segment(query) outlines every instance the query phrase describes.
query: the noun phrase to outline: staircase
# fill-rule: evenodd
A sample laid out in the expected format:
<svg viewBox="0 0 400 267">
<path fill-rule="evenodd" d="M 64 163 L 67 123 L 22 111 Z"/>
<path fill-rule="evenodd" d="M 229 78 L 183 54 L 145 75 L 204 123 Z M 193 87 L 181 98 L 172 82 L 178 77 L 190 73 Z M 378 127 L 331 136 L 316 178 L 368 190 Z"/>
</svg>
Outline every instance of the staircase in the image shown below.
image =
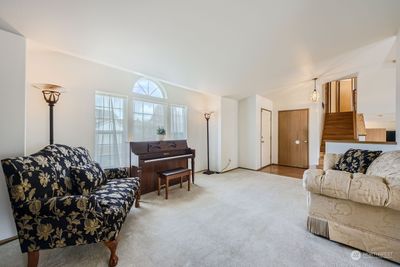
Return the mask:
<svg viewBox="0 0 400 267">
<path fill-rule="evenodd" d="M 325 151 L 325 145 L 326 141 L 331 140 L 350 140 L 352 141 L 357 140 L 356 125 L 356 120 L 355 116 L 356 116 L 354 112 L 340 112 L 336 113 L 325 113 L 325 119 L 323 132 L 321 145 L 320 150 L 320 165 L 322 165 Z"/>
</svg>

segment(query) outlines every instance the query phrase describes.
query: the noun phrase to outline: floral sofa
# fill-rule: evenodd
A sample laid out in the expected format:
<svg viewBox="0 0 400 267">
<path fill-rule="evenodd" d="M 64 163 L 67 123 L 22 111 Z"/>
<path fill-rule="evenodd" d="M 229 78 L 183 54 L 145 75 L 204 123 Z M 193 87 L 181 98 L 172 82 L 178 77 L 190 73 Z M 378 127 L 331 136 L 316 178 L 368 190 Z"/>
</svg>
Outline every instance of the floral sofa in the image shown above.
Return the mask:
<svg viewBox="0 0 400 267">
<path fill-rule="evenodd" d="M 93 162 L 86 148 L 74 148 L 63 145 L 49 145 L 33 155 L 1 160 L 5 176 L 22 252 L 28 252 L 28 266 L 37 266 L 39 258 L 39 250 L 86 244 L 100 242 L 104 242 L 111 251 L 110 266 L 116 266 L 118 259 L 116 254 L 117 238 L 126 217 L 135 200 L 138 208 L 140 195 L 140 178 L 128 178 L 128 171 L 123 168 L 103 170 L 97 163 Z"/>
<path fill-rule="evenodd" d="M 332 170 L 342 155 L 334 154 L 326 154 L 324 161 L 324 170 L 312 169 L 305 171 L 303 179 L 304 186 L 308 193 L 308 217 L 307 226 L 309 231 L 313 233 L 367 252 L 374 255 L 400 263 L 400 150 L 382 154 L 367 168 L 366 174 Z"/>
</svg>

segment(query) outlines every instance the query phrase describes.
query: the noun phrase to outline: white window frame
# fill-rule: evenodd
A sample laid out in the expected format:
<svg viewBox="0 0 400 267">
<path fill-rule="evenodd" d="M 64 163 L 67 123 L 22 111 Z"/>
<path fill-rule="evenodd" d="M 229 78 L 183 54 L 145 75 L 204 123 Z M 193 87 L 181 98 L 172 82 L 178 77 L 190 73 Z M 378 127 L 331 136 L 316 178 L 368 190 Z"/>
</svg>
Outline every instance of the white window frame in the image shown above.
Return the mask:
<svg viewBox="0 0 400 267">
<path fill-rule="evenodd" d="M 133 136 L 134 128 L 133 130 L 134 124 L 134 116 L 135 112 L 134 107 L 134 101 L 140 101 L 149 103 L 153 104 L 162 105 L 164 108 L 164 129 L 166 130 L 167 136 L 168 138 L 169 128 L 169 117 L 168 113 L 169 111 L 169 107 L 168 103 L 165 102 L 167 101 L 159 101 L 165 99 L 151 97 L 147 96 L 148 97 L 137 97 L 135 96 L 131 98 L 129 110 L 130 110 L 129 117 L 129 135 L 131 136 L 130 140 L 141 141 L 146 141 L 144 140 L 138 140 Z"/>
<path fill-rule="evenodd" d="M 146 77 L 142 77 L 138 79 L 137 79 L 134 84 L 131 90 L 132 94 L 136 97 L 139 98 L 143 98 L 152 99 L 155 101 L 160 101 L 168 99 L 167 93 L 165 89 L 162 85 L 162 84 L 157 81 L 154 80 Z M 138 93 L 133 91 L 136 84 L 142 80 L 146 80 L 152 82 L 157 85 L 158 89 L 160 90 L 163 97 L 155 97 L 150 95 L 142 94 Z"/>
</svg>

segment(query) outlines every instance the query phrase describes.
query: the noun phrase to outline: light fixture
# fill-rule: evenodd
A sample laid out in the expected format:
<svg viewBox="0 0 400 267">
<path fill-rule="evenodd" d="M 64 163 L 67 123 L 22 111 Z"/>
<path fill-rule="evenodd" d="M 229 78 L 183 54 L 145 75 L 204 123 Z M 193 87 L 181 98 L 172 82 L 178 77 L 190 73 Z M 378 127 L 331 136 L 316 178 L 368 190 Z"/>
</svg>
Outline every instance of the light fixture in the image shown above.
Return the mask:
<svg viewBox="0 0 400 267">
<path fill-rule="evenodd" d="M 311 100 L 314 102 L 318 102 L 319 98 L 319 94 L 317 90 L 316 84 L 317 78 L 312 79 L 314 80 L 314 89 L 311 95 Z"/>
<path fill-rule="evenodd" d="M 50 144 L 54 144 L 53 123 L 53 109 L 54 105 L 58 102 L 62 87 L 58 85 L 52 84 L 33 84 L 33 88 L 34 87 L 41 90 L 44 98 L 46 102 L 49 106 L 49 110 L 50 136 Z"/>
<path fill-rule="evenodd" d="M 213 112 L 207 112 L 209 113 L 204 113 L 204 118 L 206 119 L 207 125 L 207 170 L 202 174 L 206 174 L 209 175 L 214 174 L 214 172 L 210 170 L 210 166 L 209 161 L 210 157 L 209 156 L 209 121 Z"/>
</svg>

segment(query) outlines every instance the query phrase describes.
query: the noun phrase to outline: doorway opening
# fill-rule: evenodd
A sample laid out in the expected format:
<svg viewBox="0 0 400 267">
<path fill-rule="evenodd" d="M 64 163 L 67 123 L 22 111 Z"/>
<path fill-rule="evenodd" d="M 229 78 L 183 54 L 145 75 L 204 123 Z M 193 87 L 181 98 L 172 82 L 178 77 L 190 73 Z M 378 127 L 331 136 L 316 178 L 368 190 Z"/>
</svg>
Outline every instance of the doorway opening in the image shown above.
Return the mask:
<svg viewBox="0 0 400 267">
<path fill-rule="evenodd" d="M 325 111 L 327 113 L 331 113 L 352 112 L 357 113 L 357 77 L 353 77 L 351 78 L 347 78 L 330 82 L 324 84 L 325 90 L 325 102 L 326 106 Z"/>
</svg>

